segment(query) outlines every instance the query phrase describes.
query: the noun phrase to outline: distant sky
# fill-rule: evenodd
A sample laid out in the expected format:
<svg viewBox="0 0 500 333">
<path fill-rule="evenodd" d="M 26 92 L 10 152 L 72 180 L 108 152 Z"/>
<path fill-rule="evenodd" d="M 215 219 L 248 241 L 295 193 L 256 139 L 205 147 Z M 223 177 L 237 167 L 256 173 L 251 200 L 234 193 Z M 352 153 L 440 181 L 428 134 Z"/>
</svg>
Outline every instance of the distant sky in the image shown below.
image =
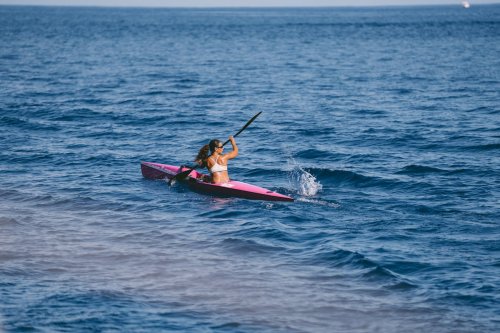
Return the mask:
<svg viewBox="0 0 500 333">
<path fill-rule="evenodd" d="M 49 5 L 88 6 L 122 6 L 145 7 L 247 7 L 292 6 L 290 7 L 301 6 L 368 6 L 401 5 L 435 5 L 452 4 L 461 5 L 462 0 L 0 0 L 0 5 Z M 483 4 L 500 3 L 500 0 L 468 0 L 473 7 L 476 4 Z"/>
</svg>

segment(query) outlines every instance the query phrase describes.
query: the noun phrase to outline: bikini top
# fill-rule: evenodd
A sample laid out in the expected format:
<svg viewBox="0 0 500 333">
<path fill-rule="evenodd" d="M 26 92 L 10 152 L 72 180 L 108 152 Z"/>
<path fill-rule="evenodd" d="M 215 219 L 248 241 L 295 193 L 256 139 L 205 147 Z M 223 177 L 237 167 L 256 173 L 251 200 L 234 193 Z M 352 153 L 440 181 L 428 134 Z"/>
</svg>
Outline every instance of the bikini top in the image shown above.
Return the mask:
<svg viewBox="0 0 500 333">
<path fill-rule="evenodd" d="M 218 163 L 217 159 L 216 158 L 214 165 L 208 170 L 212 173 L 218 172 L 227 171 L 227 165 L 222 165 Z"/>
</svg>

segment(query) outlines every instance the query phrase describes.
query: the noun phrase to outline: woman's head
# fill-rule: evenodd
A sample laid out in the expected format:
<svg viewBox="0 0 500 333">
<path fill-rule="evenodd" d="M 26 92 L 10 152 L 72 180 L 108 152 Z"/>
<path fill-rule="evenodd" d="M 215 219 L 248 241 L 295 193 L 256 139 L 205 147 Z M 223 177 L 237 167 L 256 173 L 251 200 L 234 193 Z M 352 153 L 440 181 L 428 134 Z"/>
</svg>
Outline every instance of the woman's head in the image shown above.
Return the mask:
<svg viewBox="0 0 500 333">
<path fill-rule="evenodd" d="M 195 162 L 196 162 L 201 166 L 206 167 L 207 160 L 209 156 L 209 151 L 210 149 L 210 154 L 212 154 L 217 150 L 221 148 L 222 148 L 222 144 L 218 139 L 214 139 L 209 142 L 209 144 L 204 145 L 199 151 L 197 156 L 196 157 Z"/>
<path fill-rule="evenodd" d="M 212 154 L 219 148 L 223 148 L 222 142 L 221 141 L 217 139 L 212 139 L 209 144 L 210 150 Z"/>
</svg>

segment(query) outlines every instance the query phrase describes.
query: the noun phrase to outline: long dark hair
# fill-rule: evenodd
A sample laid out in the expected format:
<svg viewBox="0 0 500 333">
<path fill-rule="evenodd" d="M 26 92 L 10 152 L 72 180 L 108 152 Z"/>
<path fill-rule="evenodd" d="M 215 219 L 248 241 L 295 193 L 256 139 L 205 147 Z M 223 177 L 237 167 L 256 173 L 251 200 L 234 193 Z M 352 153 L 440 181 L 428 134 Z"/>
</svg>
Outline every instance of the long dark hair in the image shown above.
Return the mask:
<svg viewBox="0 0 500 333">
<path fill-rule="evenodd" d="M 221 141 L 217 139 L 214 139 L 210 141 L 209 145 L 211 154 L 213 154 L 215 152 L 216 148 L 220 146 L 221 145 Z"/>
<path fill-rule="evenodd" d="M 209 142 L 209 144 L 204 145 L 199 151 L 195 159 L 195 162 L 199 164 L 202 167 L 207 167 L 207 160 L 209 156 L 215 152 L 215 149 L 221 144 L 220 140 L 216 139 L 214 139 Z"/>
</svg>

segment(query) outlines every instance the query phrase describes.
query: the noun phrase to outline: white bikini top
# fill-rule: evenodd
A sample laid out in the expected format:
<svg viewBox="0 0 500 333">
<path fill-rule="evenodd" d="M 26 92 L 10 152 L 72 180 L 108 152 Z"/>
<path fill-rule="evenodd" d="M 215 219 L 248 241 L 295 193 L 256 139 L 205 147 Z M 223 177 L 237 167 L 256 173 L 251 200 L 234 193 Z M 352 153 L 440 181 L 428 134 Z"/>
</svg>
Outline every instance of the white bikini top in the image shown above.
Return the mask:
<svg viewBox="0 0 500 333">
<path fill-rule="evenodd" d="M 218 172 L 227 171 L 227 165 L 222 165 L 216 162 L 218 161 L 216 159 L 214 165 L 208 170 L 212 173 Z"/>
</svg>

